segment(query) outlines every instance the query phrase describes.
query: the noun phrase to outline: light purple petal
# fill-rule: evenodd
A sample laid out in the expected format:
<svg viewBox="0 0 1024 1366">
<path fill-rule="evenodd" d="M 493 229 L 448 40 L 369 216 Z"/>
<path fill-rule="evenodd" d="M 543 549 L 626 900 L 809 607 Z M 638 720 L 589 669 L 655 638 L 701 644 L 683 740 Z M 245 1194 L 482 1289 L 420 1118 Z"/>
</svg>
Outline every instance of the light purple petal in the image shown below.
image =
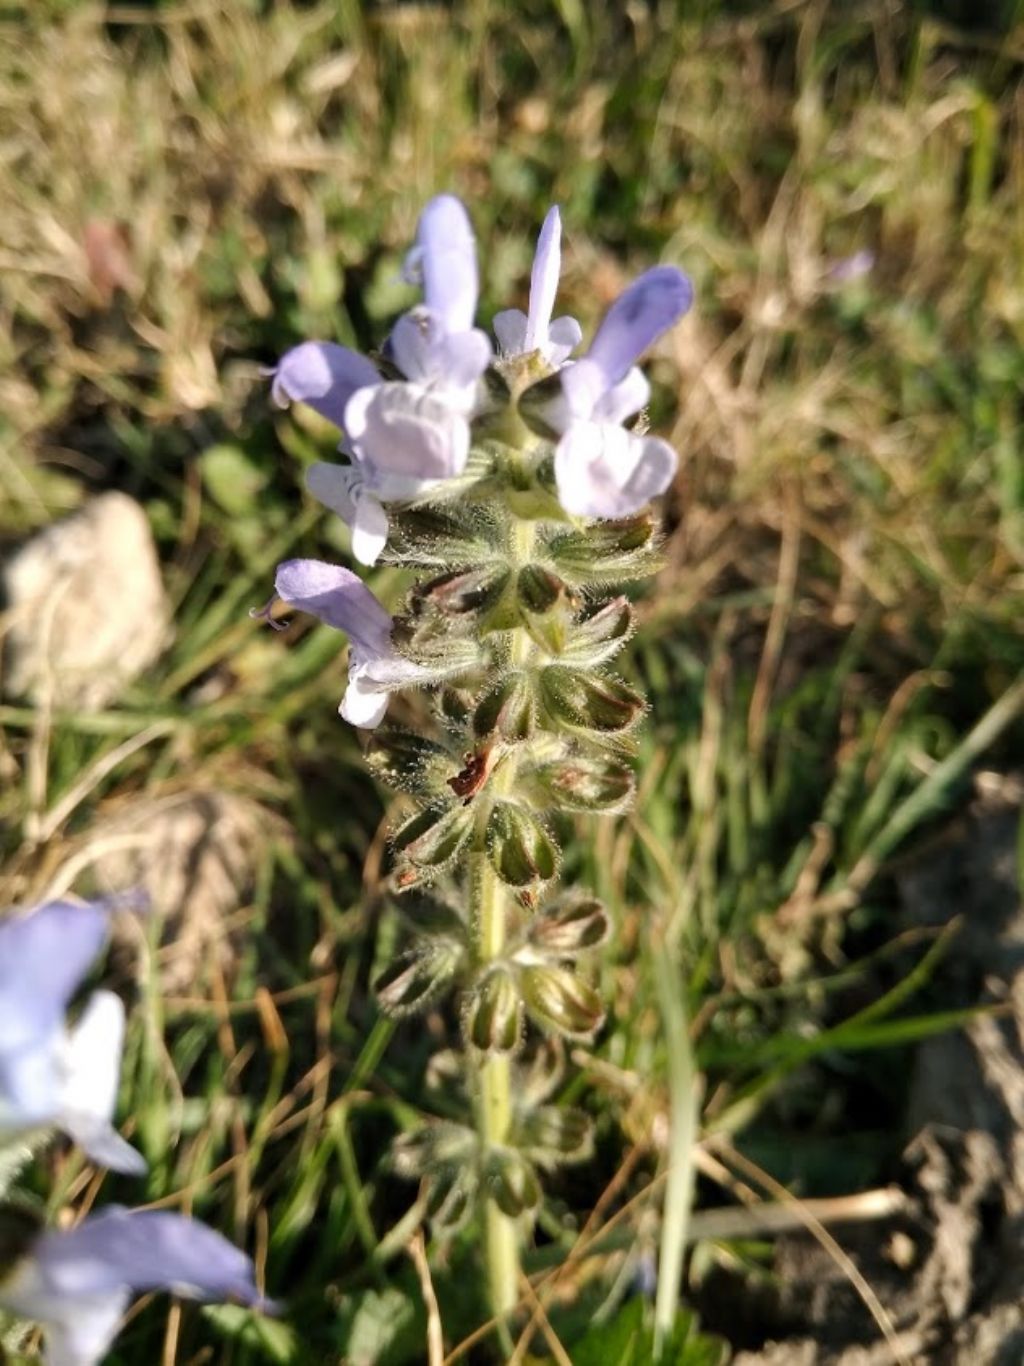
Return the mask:
<svg viewBox="0 0 1024 1366">
<path fill-rule="evenodd" d="M 256 1288 L 252 1261 L 220 1234 L 197 1221 L 168 1211 L 131 1211 L 114 1205 L 67 1231 L 47 1230 L 34 1242 L 33 1256 L 48 1288 L 67 1301 L 96 1298 L 124 1290 L 139 1292 L 164 1288 L 184 1297 L 207 1300 L 229 1300 L 264 1309 L 271 1307 Z"/>
<path fill-rule="evenodd" d="M 860 279 L 870 273 L 876 262 L 875 252 L 867 248 L 862 248 L 851 255 L 836 262 L 826 271 L 826 278 L 831 282 L 837 284 L 849 283 Z"/>
<path fill-rule="evenodd" d="M 658 438 L 638 437 L 615 425 L 595 422 L 576 422 L 562 437 L 556 449 L 555 473 L 559 499 L 565 509 L 573 515 L 599 519 L 613 519 L 632 515 L 667 488 L 675 473 L 677 457 L 672 447 Z"/>
<path fill-rule="evenodd" d="M 304 403 L 336 426 L 342 429 L 344 410 L 349 398 L 357 389 L 380 382 L 380 375 L 368 359 L 343 346 L 331 342 L 307 341 L 285 353 L 274 372 L 272 394 L 274 401 L 284 407 L 288 400 Z"/>
<path fill-rule="evenodd" d="M 538 239 L 531 275 L 528 319 L 523 351 L 532 352 L 547 343 L 560 274 L 561 219 L 558 207 L 553 206 L 545 217 Z"/>
<path fill-rule="evenodd" d="M 352 725 L 362 729 L 374 729 L 379 726 L 385 716 L 390 698 L 387 691 L 366 686 L 366 680 L 358 669 L 350 669 L 348 687 L 339 708 L 340 715 Z"/>
<path fill-rule="evenodd" d="M 347 410 L 347 428 L 353 448 L 363 465 L 368 485 L 386 500 L 413 496 L 424 483 L 461 474 L 469 452 L 469 429 L 466 420 L 447 404 L 422 386 L 397 382 L 356 393 Z"/>
<path fill-rule="evenodd" d="M 527 324 L 527 316 L 522 310 L 514 308 L 500 311 L 494 315 L 492 326 L 500 351 L 506 355 L 516 356 L 524 353 Z"/>
<path fill-rule="evenodd" d="M 478 283 L 475 240 L 469 218 L 462 203 L 449 193 L 431 199 L 421 214 L 417 232 L 417 244 L 421 250 L 419 265 L 422 272 L 425 304 L 441 318 L 448 333 L 472 329 L 478 294 Z"/>
<path fill-rule="evenodd" d="M 62 1053 L 63 1082 L 59 1102 L 58 1124 L 85 1152 L 94 1163 L 128 1174 L 143 1175 L 147 1169 L 146 1161 L 114 1130 L 111 1122 L 116 1107 L 125 1023 L 124 1007 L 119 997 L 108 991 L 96 991 L 90 998 L 80 1018 L 67 1036 Z"/>
<path fill-rule="evenodd" d="M 562 430 L 572 421 L 590 419 L 596 407 L 609 389 L 609 383 L 603 370 L 587 356 L 565 367 L 560 372 L 563 402 L 553 404 L 552 419 L 556 429 Z"/>
<path fill-rule="evenodd" d="M 430 387 L 456 406 L 472 408 L 472 393 L 451 393 L 466 390 L 475 384 L 489 364 L 492 353 L 491 343 L 484 332 L 475 328 L 467 331 L 447 332 L 441 319 L 425 307 L 404 314 L 396 324 L 388 340 L 387 349 L 392 360 L 407 379 Z"/>
<path fill-rule="evenodd" d="M 52 1127 L 55 1123 L 60 1109 L 61 1085 L 60 1057 L 64 1044 L 64 1028 L 62 1023 L 56 1023 L 49 1032 L 10 1049 L 0 1050 L 0 1132 L 16 1133 Z"/>
<path fill-rule="evenodd" d="M 586 356 L 601 368 L 609 385 L 618 383 L 641 355 L 660 335 L 674 325 L 691 306 L 693 295 L 691 282 L 679 269 L 669 266 L 659 266 L 648 270 L 629 286 L 610 307 L 595 336 Z"/>
<path fill-rule="evenodd" d="M 345 568 L 316 560 L 294 559 L 278 565 L 275 581 L 276 594 L 284 601 L 299 610 L 313 614 L 326 624 L 346 633 L 360 650 L 371 656 L 390 653 L 391 616 L 357 575 Z"/>
<path fill-rule="evenodd" d="M 549 361 L 555 368 L 560 367 L 582 340 L 582 329 L 575 317 L 563 316 L 554 320 L 549 327 L 546 350 Z"/>
<path fill-rule="evenodd" d="M 62 1309 L 67 1318 L 58 1322 L 39 1313 L 24 1316 L 37 1318 L 46 1325 L 45 1358 L 46 1366 L 96 1366 L 104 1359 L 111 1344 L 116 1336 L 130 1300 L 130 1292 L 115 1292 L 87 1302 L 80 1302 L 69 1312 L 67 1306 L 55 1305 L 52 1311 L 60 1315 Z"/>
<path fill-rule="evenodd" d="M 439 348 L 445 335 L 443 323 L 439 317 L 426 308 L 416 308 L 401 316 L 396 323 L 386 343 L 386 353 L 407 379 L 415 381 L 425 381 L 433 378 L 437 365 Z"/>
<path fill-rule="evenodd" d="M 25 913 L 7 913 L 0 921 L 0 1050 L 15 1049 L 50 1033 L 61 1023 L 68 1004 L 104 945 L 110 912 L 115 903 L 96 902 L 82 905 L 69 902 L 50 902 Z"/>
<path fill-rule="evenodd" d="M 645 407 L 650 398 L 650 386 L 646 377 L 638 367 L 633 367 L 620 382 L 603 394 L 594 406 L 592 415 L 595 420 L 619 424 Z"/>
<path fill-rule="evenodd" d="M 446 337 L 439 351 L 439 377 L 447 388 L 465 389 L 476 384 L 490 363 L 492 352 L 490 340 L 481 329 L 472 329 L 466 332 L 455 333 Z"/>
<path fill-rule="evenodd" d="M 364 490 L 357 498 L 354 519 L 352 523 L 352 548 L 355 558 L 364 565 L 371 566 L 376 563 L 386 544 L 389 528 L 389 519 L 383 506 L 374 496 Z"/>
<path fill-rule="evenodd" d="M 316 499 L 338 515 L 347 524 L 351 526 L 355 518 L 356 509 L 353 487 L 360 482 L 361 476 L 353 467 L 318 461 L 313 463 L 306 471 L 304 481 L 307 489 Z"/>
</svg>

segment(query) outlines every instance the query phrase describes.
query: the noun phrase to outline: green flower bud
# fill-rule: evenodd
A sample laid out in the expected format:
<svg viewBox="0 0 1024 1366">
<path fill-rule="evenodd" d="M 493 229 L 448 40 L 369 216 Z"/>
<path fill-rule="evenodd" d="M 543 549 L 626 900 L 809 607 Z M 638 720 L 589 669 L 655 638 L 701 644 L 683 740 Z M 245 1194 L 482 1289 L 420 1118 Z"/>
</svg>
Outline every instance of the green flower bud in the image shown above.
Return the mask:
<svg viewBox="0 0 1024 1366">
<path fill-rule="evenodd" d="M 511 572 L 505 564 L 489 563 L 441 575 L 414 588 L 414 600 L 419 607 L 427 606 L 447 616 L 457 616 L 489 610 L 495 606 L 510 581 Z"/>
<path fill-rule="evenodd" d="M 547 907 L 531 924 L 528 936 L 529 943 L 537 949 L 554 957 L 570 959 L 605 942 L 610 932 L 610 922 L 604 906 L 595 899 L 570 895 Z"/>
<path fill-rule="evenodd" d="M 549 880 L 556 871 L 558 856 L 557 847 L 539 820 L 523 808 L 508 802 L 497 802 L 493 808 L 486 830 L 487 852 L 493 867 L 503 881 L 512 886 L 525 887 L 535 882 Z"/>
<path fill-rule="evenodd" d="M 543 702 L 552 720 L 569 730 L 592 730 L 606 733 L 621 732 L 633 725 L 643 713 L 645 705 L 641 696 L 619 679 L 601 675 L 591 677 L 559 665 L 552 665 L 540 673 L 540 689 Z"/>
<path fill-rule="evenodd" d="M 532 735 L 534 727 L 534 697 L 529 681 L 523 674 L 509 674 L 484 696 L 473 714 L 473 728 L 475 735 L 481 739 L 495 737 L 511 742 L 526 740 Z"/>
<path fill-rule="evenodd" d="M 473 1168 L 451 1167 L 434 1171 L 428 1179 L 426 1197 L 426 1213 L 436 1230 L 449 1235 L 461 1229 L 466 1223 L 472 1211 L 479 1183 L 477 1171 Z"/>
<path fill-rule="evenodd" d="M 392 1168 L 397 1175 L 410 1179 L 419 1179 L 435 1168 L 444 1167 L 475 1166 L 478 1147 L 478 1136 L 470 1128 L 452 1121 L 435 1121 L 398 1136 L 392 1143 L 390 1158 Z"/>
<path fill-rule="evenodd" d="M 466 722 L 473 709 L 476 695 L 468 688 L 449 686 L 443 689 L 440 694 L 440 709 L 443 719 L 455 726 L 459 726 Z"/>
<path fill-rule="evenodd" d="M 536 786 L 542 800 L 568 811 L 611 814 L 623 811 L 630 805 L 635 791 L 635 775 L 628 765 L 610 759 L 575 756 L 538 766 L 528 773 L 529 784 Z"/>
<path fill-rule="evenodd" d="M 422 1011 L 450 985 L 465 955 L 465 945 L 457 941 L 437 938 L 424 945 L 409 951 L 397 958 L 375 981 L 374 990 L 381 1009 L 391 1017 L 400 1018 Z"/>
<path fill-rule="evenodd" d="M 531 1163 L 519 1152 L 512 1148 L 496 1147 L 488 1153 L 484 1168 L 484 1186 L 488 1195 L 493 1198 L 501 1211 L 508 1216 L 513 1218 L 537 1207 L 541 1197 L 540 1184 Z"/>
<path fill-rule="evenodd" d="M 604 1012 L 598 993 L 568 968 L 549 965 L 524 968 L 521 973 L 521 983 L 528 1010 L 540 1026 L 574 1039 L 589 1040 L 604 1021 Z"/>
<path fill-rule="evenodd" d="M 474 1132 L 462 1125 L 447 1120 L 427 1124 L 410 1133 L 400 1135 L 392 1144 L 390 1159 L 393 1170 L 400 1176 L 425 1182 L 426 1212 L 437 1229 L 451 1232 L 461 1226 L 472 1211 L 479 1185 L 479 1142 Z"/>
<path fill-rule="evenodd" d="M 624 646 L 633 630 L 633 610 L 627 599 L 619 596 L 592 615 L 571 625 L 561 655 L 562 662 L 581 669 L 595 668 L 610 659 Z"/>
<path fill-rule="evenodd" d="M 529 613 L 542 614 L 551 610 L 566 595 L 566 584 L 556 574 L 540 565 L 532 564 L 520 569 L 517 579 L 517 593 L 520 604 Z"/>
<path fill-rule="evenodd" d="M 548 1168 L 587 1160 L 593 1152 L 593 1122 L 585 1112 L 577 1108 L 546 1105 L 531 1109 L 520 1115 L 515 1126 L 514 1137 L 516 1146 L 540 1166 Z"/>
<path fill-rule="evenodd" d="M 516 1070 L 516 1100 L 524 1110 L 547 1102 L 561 1086 L 565 1077 L 565 1047 L 561 1038 L 557 1035 L 535 1036 L 528 1057 L 518 1059 Z"/>
<path fill-rule="evenodd" d="M 484 1053 L 506 1053 L 514 1051 L 519 1045 L 522 1037 L 522 1004 L 514 977 L 505 967 L 498 967 L 489 971 L 466 998 L 463 1021 L 464 1034 L 469 1045 Z"/>
<path fill-rule="evenodd" d="M 593 523 L 584 530 L 557 529 L 548 536 L 545 550 L 558 572 L 572 585 L 595 587 L 621 583 L 649 576 L 659 568 L 660 558 L 657 549 L 656 524 L 650 511 L 644 511 L 628 519 Z"/>
<path fill-rule="evenodd" d="M 435 869 L 443 866 L 454 858 L 469 838 L 473 827 L 474 815 L 473 809 L 460 803 L 445 808 L 429 807 L 417 813 L 398 830 L 393 839 L 394 847 L 404 860 L 419 867 Z"/>
<path fill-rule="evenodd" d="M 422 796 L 430 796 L 437 792 L 439 784 L 438 779 L 451 767 L 451 755 L 443 746 L 418 736 L 396 729 L 384 729 L 372 732 L 365 754 L 368 767 L 373 775 L 393 788 Z"/>
</svg>

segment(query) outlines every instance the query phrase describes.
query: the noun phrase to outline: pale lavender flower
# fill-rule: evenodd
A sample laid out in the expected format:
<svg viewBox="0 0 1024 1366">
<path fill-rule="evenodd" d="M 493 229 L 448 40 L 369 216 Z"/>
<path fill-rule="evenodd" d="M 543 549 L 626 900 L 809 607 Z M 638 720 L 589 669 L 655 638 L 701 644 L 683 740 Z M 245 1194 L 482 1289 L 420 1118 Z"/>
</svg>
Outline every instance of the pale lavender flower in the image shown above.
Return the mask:
<svg viewBox="0 0 1024 1366">
<path fill-rule="evenodd" d="M 833 263 L 825 273 L 825 277 L 830 283 L 838 285 L 851 283 L 868 275 L 874 267 L 876 260 L 875 254 L 871 249 L 862 248 L 852 254 Z"/>
<path fill-rule="evenodd" d="M 343 427 L 346 403 L 358 389 L 381 382 L 380 377 L 371 360 L 345 347 L 332 342 L 307 341 L 293 348 L 284 355 L 273 372 L 272 398 L 282 408 L 290 401 L 302 402 L 339 428 Z"/>
<path fill-rule="evenodd" d="M 159 1211 L 133 1212 L 115 1205 L 87 1218 L 70 1230 L 45 1230 L 35 1236 L 0 1281 L 0 1306 L 21 1317 L 40 1323 L 45 1330 L 47 1366 L 96 1366 L 106 1354 L 134 1293 L 163 1289 L 188 1299 L 227 1300 L 272 1313 L 276 1307 L 257 1290 L 252 1261 L 213 1229 L 179 1214 Z"/>
<path fill-rule="evenodd" d="M 391 642 L 392 618 L 368 587 L 354 573 L 342 567 L 315 560 L 295 559 L 278 565 L 275 582 L 276 594 L 287 604 L 318 617 L 324 623 L 347 634 L 350 641 L 349 682 L 339 710 L 342 716 L 355 726 L 372 730 L 383 720 L 391 690 L 430 680 L 433 674 L 399 655 Z"/>
<path fill-rule="evenodd" d="M 560 502 L 570 514 L 599 519 L 615 519 L 633 514 L 668 487 L 676 471 L 677 453 L 662 439 L 628 432 L 621 424 L 644 407 L 649 397 L 649 384 L 635 363 L 650 344 L 679 320 L 692 304 L 692 286 L 686 276 L 675 267 L 659 266 L 644 273 L 612 304 L 584 357 L 560 370 L 562 395 L 547 408 L 546 419 L 561 436 L 555 452 L 555 474 Z"/>
<path fill-rule="evenodd" d="M 528 314 L 518 309 L 502 310 L 493 318 L 493 328 L 502 352 L 511 357 L 539 352 L 546 363 L 558 370 L 582 338 L 582 331 L 576 319 L 566 316 L 551 321 L 560 273 L 561 220 L 558 207 L 554 206 L 548 211 L 539 235 L 531 276 Z"/>
<path fill-rule="evenodd" d="M 65 1023 L 66 1007 L 104 944 L 110 912 L 126 904 L 116 900 L 86 904 L 53 901 L 24 912 L 9 912 L 0 919 L 0 1138 L 58 1127 L 79 1143 L 92 1160 L 131 1175 L 146 1172 L 146 1162 L 113 1129 L 124 1028 L 124 1009 L 118 997 L 102 990 L 93 994 L 76 1024 L 70 1030 Z"/>
<path fill-rule="evenodd" d="M 475 240 L 464 206 L 450 194 L 431 199 L 420 217 L 416 243 L 409 255 L 406 269 L 424 288 L 424 303 L 399 319 L 384 349 L 405 380 L 383 381 L 370 362 L 345 348 L 323 343 L 307 343 L 285 356 L 275 372 L 275 393 L 307 402 L 344 431 L 343 451 L 351 457 L 347 466 L 317 461 L 307 473 L 307 488 L 353 529 L 353 554 L 365 565 L 376 563 L 389 533 L 385 503 L 411 498 L 463 472 L 469 455 L 471 417 L 477 404 L 481 378 L 492 356 L 487 335 L 472 326 L 478 293 Z"/>
</svg>

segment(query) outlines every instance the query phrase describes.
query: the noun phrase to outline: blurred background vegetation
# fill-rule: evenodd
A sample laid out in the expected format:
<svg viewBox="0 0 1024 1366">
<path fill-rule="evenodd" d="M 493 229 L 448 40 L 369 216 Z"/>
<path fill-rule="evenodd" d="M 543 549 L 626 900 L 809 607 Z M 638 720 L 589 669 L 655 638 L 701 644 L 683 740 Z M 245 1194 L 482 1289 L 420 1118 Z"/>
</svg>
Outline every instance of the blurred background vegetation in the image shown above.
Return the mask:
<svg viewBox="0 0 1024 1366">
<path fill-rule="evenodd" d="M 114 705 L 92 714 L 0 706 L 0 903 L 26 902 L 58 883 L 87 891 L 108 823 L 189 793 L 242 798 L 262 833 L 245 856 L 244 892 L 219 928 L 231 951 L 199 954 L 168 984 L 173 942 L 142 975 L 125 1079 L 125 1111 L 153 1169 L 143 1192 L 57 1153 L 37 1181 L 52 1203 L 154 1200 L 196 1211 L 256 1251 L 271 1290 L 290 1302 L 283 1325 L 258 1324 L 229 1307 L 183 1312 L 159 1302 L 132 1318 L 111 1360 L 125 1363 L 423 1361 L 424 1304 L 407 1247 L 414 1190 L 387 1171 L 386 1141 L 422 1113 L 445 1114 L 446 1080 L 428 1059 L 454 1035 L 450 1017 L 397 1028 L 378 1019 L 367 988 L 397 933 L 377 886 L 392 810 L 361 767 L 360 737 L 337 719 L 344 642 L 319 628 L 276 638 L 246 616 L 270 594 L 274 563 L 293 553 L 344 557 L 346 531 L 301 494 L 302 467 L 331 451 L 331 433 L 303 413 L 272 411 L 263 367 L 306 336 L 374 348 L 410 297 L 397 272 L 424 200 L 450 187 L 471 206 L 483 265 L 482 319 L 525 295 L 534 234 L 549 203 L 560 203 L 567 232 L 561 305 L 590 328 L 630 275 L 661 259 L 693 275 L 697 307 L 652 359 L 652 424 L 681 450 L 681 476 L 667 503 L 666 569 L 644 598 L 631 667 L 652 697 L 637 811 L 577 840 L 570 866 L 615 908 L 617 938 L 602 968 L 611 1019 L 592 1050 L 574 1050 L 561 1093 L 589 1106 L 600 1124 L 597 1159 L 554 1184 L 537 1233 L 554 1334 L 579 1337 L 573 1316 L 612 1319 L 658 1246 L 677 1011 L 684 1006 L 704 1089 L 700 1206 L 729 1202 L 726 1155 L 737 1150 L 806 1196 L 840 1194 L 889 1180 L 901 1147 L 907 1047 L 956 1021 L 928 980 L 947 942 L 906 932 L 893 871 L 969 799 L 976 766 L 1019 762 L 1024 704 L 1024 475 L 1020 431 L 1024 346 L 1024 15 L 1021 4 L 651 1 L 602 6 L 567 0 L 439 5 L 184 0 L 155 5 L 36 0 L 0 10 L 0 540 L 10 548 L 102 489 L 124 489 L 146 507 L 174 608 L 174 638 L 159 662 Z M 434 1271 L 449 1350 L 480 1322 L 469 1243 L 448 1249 Z M 764 1250 L 708 1242 L 692 1262 L 693 1287 L 717 1257 L 757 1268 Z M 374 585 L 395 601 L 401 581 L 381 572 Z"/>
</svg>

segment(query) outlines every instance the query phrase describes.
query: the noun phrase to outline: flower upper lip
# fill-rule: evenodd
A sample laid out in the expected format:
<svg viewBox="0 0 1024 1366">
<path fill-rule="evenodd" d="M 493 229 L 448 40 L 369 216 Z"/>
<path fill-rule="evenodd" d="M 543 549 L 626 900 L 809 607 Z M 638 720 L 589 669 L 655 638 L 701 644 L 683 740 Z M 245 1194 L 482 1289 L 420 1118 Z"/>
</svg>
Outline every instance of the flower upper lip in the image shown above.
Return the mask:
<svg viewBox="0 0 1024 1366">
<path fill-rule="evenodd" d="M 494 316 L 493 327 L 503 352 L 510 357 L 539 352 L 548 363 L 557 369 L 567 358 L 582 338 L 582 330 L 575 318 L 563 317 L 551 321 L 560 273 L 561 218 L 558 206 L 553 206 L 546 216 L 539 235 L 532 269 L 528 311 L 525 315 L 518 309 L 503 310 Z"/>
</svg>

